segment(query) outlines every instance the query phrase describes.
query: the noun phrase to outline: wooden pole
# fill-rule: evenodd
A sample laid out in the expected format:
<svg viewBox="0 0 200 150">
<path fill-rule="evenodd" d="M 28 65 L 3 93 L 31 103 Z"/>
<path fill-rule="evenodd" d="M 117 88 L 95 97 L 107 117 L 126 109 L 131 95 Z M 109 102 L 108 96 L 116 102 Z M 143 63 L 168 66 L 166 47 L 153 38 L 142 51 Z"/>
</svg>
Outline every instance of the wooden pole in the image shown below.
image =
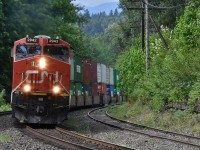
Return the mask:
<svg viewBox="0 0 200 150">
<path fill-rule="evenodd" d="M 150 57 L 149 42 L 149 18 L 148 11 L 148 7 L 147 3 L 148 5 L 148 0 L 145 0 L 145 17 L 146 21 L 145 25 L 146 35 L 146 74 L 147 80 L 149 75 L 150 61 Z"/>
<path fill-rule="evenodd" d="M 142 18 L 141 25 L 142 39 L 142 49 L 144 52 L 145 48 L 145 17 L 144 13 L 145 15 L 144 9 L 141 9 L 141 20 Z M 142 8 L 144 8 L 144 4 L 142 1 Z"/>
</svg>

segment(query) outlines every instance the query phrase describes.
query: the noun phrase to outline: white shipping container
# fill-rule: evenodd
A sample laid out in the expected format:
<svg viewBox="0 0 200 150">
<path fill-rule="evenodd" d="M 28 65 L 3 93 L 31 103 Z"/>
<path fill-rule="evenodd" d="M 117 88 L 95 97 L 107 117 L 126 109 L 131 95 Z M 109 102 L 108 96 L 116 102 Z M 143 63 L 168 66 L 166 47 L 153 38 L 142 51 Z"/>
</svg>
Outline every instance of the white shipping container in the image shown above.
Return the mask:
<svg viewBox="0 0 200 150">
<path fill-rule="evenodd" d="M 113 68 L 110 67 L 109 70 L 110 68 L 110 85 L 114 85 L 114 73 Z"/>
<path fill-rule="evenodd" d="M 106 66 L 106 84 L 108 84 L 109 86 L 110 82 L 110 68 Z"/>
<path fill-rule="evenodd" d="M 70 68 L 70 80 L 74 80 L 74 59 L 72 58 L 70 58 L 71 67 Z"/>
<path fill-rule="evenodd" d="M 98 83 L 102 81 L 102 80 L 101 77 L 102 79 L 101 74 L 101 64 L 97 63 L 97 81 Z"/>
<path fill-rule="evenodd" d="M 102 83 L 106 83 L 106 66 L 103 64 L 101 64 L 101 79 Z"/>
</svg>

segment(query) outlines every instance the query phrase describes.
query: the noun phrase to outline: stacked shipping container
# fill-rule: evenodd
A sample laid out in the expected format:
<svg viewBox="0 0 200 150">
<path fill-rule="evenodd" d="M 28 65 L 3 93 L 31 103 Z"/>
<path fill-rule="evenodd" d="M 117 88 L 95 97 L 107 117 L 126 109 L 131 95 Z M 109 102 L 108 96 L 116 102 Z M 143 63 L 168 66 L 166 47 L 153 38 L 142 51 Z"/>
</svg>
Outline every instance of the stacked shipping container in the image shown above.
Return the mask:
<svg viewBox="0 0 200 150">
<path fill-rule="evenodd" d="M 83 60 L 80 58 L 76 56 L 75 56 L 70 59 L 71 61 L 71 74 L 70 81 L 71 79 L 70 86 L 70 94 L 76 96 L 84 95 L 87 96 L 93 96 L 102 94 L 105 95 L 110 95 L 112 98 L 115 94 L 119 94 L 119 90 L 116 88 L 119 81 L 119 72 L 116 70 L 103 64 L 97 63 L 93 61 L 89 60 Z"/>
<path fill-rule="evenodd" d="M 83 91 L 86 96 L 89 95 L 93 95 L 91 96 L 97 95 L 97 63 L 93 61 L 89 60 L 83 60 L 82 64 L 82 68 L 83 72 L 82 75 Z"/>
<path fill-rule="evenodd" d="M 70 59 L 71 63 L 71 67 L 70 80 L 71 80 L 70 83 L 71 84 L 70 87 L 70 93 L 73 95 L 79 96 L 82 95 L 82 83 L 81 85 L 82 79 L 82 62 L 80 58 L 78 57 L 73 56 L 75 57 L 71 58 Z"/>
</svg>

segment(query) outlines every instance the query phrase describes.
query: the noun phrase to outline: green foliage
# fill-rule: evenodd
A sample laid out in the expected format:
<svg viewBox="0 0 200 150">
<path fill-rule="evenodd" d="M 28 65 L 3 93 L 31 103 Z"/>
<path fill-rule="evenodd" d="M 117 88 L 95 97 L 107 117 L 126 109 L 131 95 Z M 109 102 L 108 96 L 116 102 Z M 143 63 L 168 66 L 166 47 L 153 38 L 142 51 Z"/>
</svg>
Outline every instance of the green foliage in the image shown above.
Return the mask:
<svg viewBox="0 0 200 150">
<path fill-rule="evenodd" d="M 9 111 L 11 111 L 11 105 L 10 104 L 6 104 L 6 102 L 4 98 L 6 97 L 6 94 L 5 89 L 3 89 L 0 94 L 0 112 Z"/>
<path fill-rule="evenodd" d="M 153 110 L 158 113 L 164 108 L 165 104 L 165 103 L 162 97 L 160 99 L 158 97 L 154 98 L 151 102 L 150 105 Z"/>
<path fill-rule="evenodd" d="M 200 2 L 194 0 L 187 6 L 182 17 L 180 17 L 174 30 L 161 26 L 161 31 L 169 46 L 169 50 L 165 49 L 165 48 L 160 39 L 155 34 L 151 35 L 150 41 L 151 59 L 150 73 L 147 81 L 145 78 L 145 62 L 145 56 L 144 52 L 142 58 L 137 49 L 139 49 L 136 44 L 136 48 L 130 50 L 122 55 L 120 60 L 118 63 L 121 74 L 122 79 L 120 84 L 123 89 L 128 92 L 128 96 L 139 98 L 145 102 L 148 100 L 151 107 L 154 111 L 158 112 L 162 110 L 167 103 L 172 102 L 180 103 L 185 104 L 189 104 L 194 108 L 195 99 L 199 97 L 200 90 L 199 92 L 200 83 L 199 85 L 200 55 L 200 12 L 198 8 L 200 7 Z"/>
<path fill-rule="evenodd" d="M 5 94 L 5 89 L 1 91 L 0 96 L 0 105 L 1 107 L 4 103 L 5 105 L 5 98 L 4 100 Z"/>
<path fill-rule="evenodd" d="M 11 105 L 9 104 L 3 104 L 5 105 L 1 105 L 0 108 L 0 112 L 9 111 L 13 110 L 11 109 Z"/>
<path fill-rule="evenodd" d="M 104 32 L 104 33 L 91 37 L 90 43 L 91 41 L 91 47 L 93 51 L 93 59 L 97 61 L 98 62 L 102 62 L 105 64 L 109 65 L 114 66 L 118 57 L 126 47 L 127 45 L 127 41 L 129 40 L 125 40 L 126 38 L 124 37 L 123 30 L 123 25 L 121 25 L 114 23 L 116 24 L 111 24 Z"/>
<path fill-rule="evenodd" d="M 4 142 L 2 143 L 7 142 L 11 142 L 12 141 L 11 137 L 4 135 L 0 135 L 0 142 Z"/>
<path fill-rule="evenodd" d="M 156 22 L 160 25 L 163 25 L 168 27 L 171 29 L 173 29 L 175 27 L 176 23 L 176 19 L 180 17 L 183 14 L 184 6 L 188 0 L 187 1 L 183 0 L 175 0 L 177 1 L 171 0 L 157 0 L 153 1 L 149 1 L 149 3 L 155 6 L 160 7 L 164 7 L 177 6 L 181 4 L 182 4 L 181 7 L 177 7 L 177 9 L 168 9 L 164 10 L 160 9 L 154 9 L 150 6 L 148 7 L 153 9 L 153 11 L 149 11 L 149 14 L 153 17 L 154 17 Z M 137 35 L 141 33 L 140 31 L 141 13 L 142 12 L 137 9 L 128 9 L 131 8 L 139 8 L 143 6 L 144 8 L 144 2 L 142 5 L 141 1 L 136 1 L 124 0 L 120 0 L 120 6 L 124 11 L 124 13 L 128 16 L 130 25 L 131 26 L 135 29 L 134 32 Z M 152 29 L 153 27 L 154 26 L 150 27 Z"/>
<path fill-rule="evenodd" d="M 110 66 L 114 67 L 117 59 L 120 54 L 124 50 L 129 46 L 130 40 L 131 39 L 126 38 L 124 31 L 126 28 L 124 23 L 125 17 L 122 13 L 118 13 L 117 9 L 113 14 L 112 10 L 108 16 L 104 11 L 98 14 L 96 14 L 90 15 L 88 11 L 89 10 L 86 10 L 84 16 L 88 19 L 87 23 L 83 25 L 83 30 L 89 37 L 89 41 L 86 40 L 85 42 L 89 46 L 85 47 L 90 54 L 90 58 L 98 62 L 100 62 Z"/>
<path fill-rule="evenodd" d="M 36 1 L 30 0 L 0 0 L 0 65 L 0 82 L 0 91 L 6 88 L 6 100 L 9 101 L 10 97 L 12 77 L 12 59 L 10 56 L 14 41 L 24 37 L 27 35 L 31 36 L 40 35 L 48 35 L 54 38 L 60 36 L 64 40 L 68 41 L 72 46 L 72 47 L 78 51 L 85 51 L 86 47 L 83 39 L 85 38 L 83 33 L 78 25 L 85 21 L 83 17 L 78 15 L 78 13 L 82 8 L 73 5 L 71 0 L 66 1 L 62 0 L 55 1 L 53 0 L 40 0 Z M 86 52 L 82 54 L 86 56 L 89 52 Z"/>
<path fill-rule="evenodd" d="M 120 71 L 120 75 L 121 79 L 120 84 L 120 89 L 121 87 L 122 91 L 126 91 L 129 95 L 133 97 L 137 91 L 135 91 L 139 88 L 142 88 L 143 85 L 141 84 L 145 75 L 145 67 L 144 69 L 145 63 L 145 55 L 143 51 L 139 50 L 135 47 L 133 46 L 130 50 L 130 51 L 125 52 L 121 55 L 119 60 L 118 63 L 118 68 Z"/>
<path fill-rule="evenodd" d="M 112 108 L 114 109 L 109 109 L 108 112 L 112 115 L 118 118 L 125 120 L 127 120 L 134 123 L 143 125 L 151 127 L 165 129 L 176 132 L 184 133 L 188 133 L 188 128 L 191 132 L 195 133 L 199 133 L 200 132 L 200 128 L 199 123 L 196 119 L 197 118 L 197 114 L 188 113 L 188 111 L 184 111 L 172 109 L 170 109 L 166 111 L 158 113 L 151 109 L 148 104 L 144 105 L 141 101 L 137 101 L 134 103 L 130 103 L 132 104 L 126 103 L 125 104 Z"/>
<path fill-rule="evenodd" d="M 116 14 L 111 13 L 108 15 L 107 16 L 105 12 L 102 12 L 98 14 L 94 14 L 90 16 L 89 12 L 86 9 L 85 14 L 86 18 L 88 18 L 88 22 L 83 26 L 83 31 L 87 34 L 93 36 L 104 32 L 109 26 L 110 25 L 115 24 L 113 23 L 117 23 L 124 19 L 124 16 L 121 12 L 120 14 L 116 12 L 114 13 Z"/>
</svg>

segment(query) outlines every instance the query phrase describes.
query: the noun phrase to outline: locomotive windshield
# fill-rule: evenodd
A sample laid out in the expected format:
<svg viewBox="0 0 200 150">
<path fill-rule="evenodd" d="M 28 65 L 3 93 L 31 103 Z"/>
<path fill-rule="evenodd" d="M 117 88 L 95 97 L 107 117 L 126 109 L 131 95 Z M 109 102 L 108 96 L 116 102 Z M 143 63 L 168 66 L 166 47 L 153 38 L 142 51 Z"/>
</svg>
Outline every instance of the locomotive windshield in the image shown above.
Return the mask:
<svg viewBox="0 0 200 150">
<path fill-rule="evenodd" d="M 31 57 L 35 55 L 40 55 L 41 53 L 41 48 L 40 46 L 26 45 L 17 45 L 16 50 L 16 60 L 19 60 L 24 58 Z"/>
<path fill-rule="evenodd" d="M 45 46 L 44 49 L 44 55 L 48 55 L 57 59 L 59 59 L 63 61 L 68 61 L 68 53 L 69 55 L 67 47 L 61 46 Z"/>
</svg>

